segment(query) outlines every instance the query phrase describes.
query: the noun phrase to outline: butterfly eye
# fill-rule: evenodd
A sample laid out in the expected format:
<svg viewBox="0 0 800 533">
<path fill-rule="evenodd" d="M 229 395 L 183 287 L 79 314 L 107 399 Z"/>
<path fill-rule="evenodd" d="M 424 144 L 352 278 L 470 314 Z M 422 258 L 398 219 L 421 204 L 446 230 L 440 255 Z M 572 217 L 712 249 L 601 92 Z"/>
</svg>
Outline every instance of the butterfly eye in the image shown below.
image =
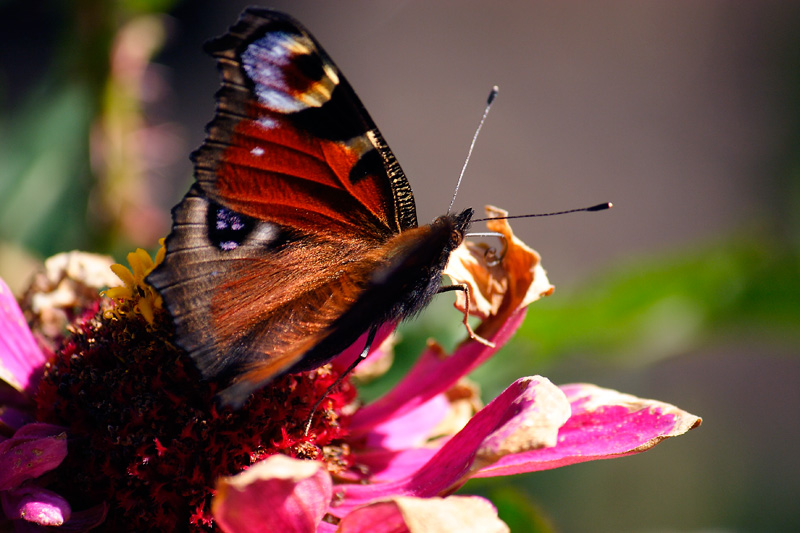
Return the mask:
<svg viewBox="0 0 800 533">
<path fill-rule="evenodd" d="M 463 238 L 463 233 L 455 228 L 451 233 L 450 238 L 450 248 L 454 249 L 459 246 Z"/>
</svg>

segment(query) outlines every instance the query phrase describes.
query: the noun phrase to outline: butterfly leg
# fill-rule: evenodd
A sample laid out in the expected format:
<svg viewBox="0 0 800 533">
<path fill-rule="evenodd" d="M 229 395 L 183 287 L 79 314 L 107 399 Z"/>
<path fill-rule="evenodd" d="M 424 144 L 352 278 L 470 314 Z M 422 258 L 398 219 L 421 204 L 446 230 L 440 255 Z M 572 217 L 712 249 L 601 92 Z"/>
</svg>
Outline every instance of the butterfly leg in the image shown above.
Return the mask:
<svg viewBox="0 0 800 533">
<path fill-rule="evenodd" d="M 465 234 L 465 237 L 496 237 L 501 241 L 502 245 L 501 253 L 500 251 L 499 255 L 494 247 L 488 247 L 485 251 L 484 256 L 489 267 L 493 267 L 499 265 L 503 260 L 508 250 L 508 244 L 504 234 L 497 232 L 473 232 Z"/>
<path fill-rule="evenodd" d="M 369 330 L 367 337 L 366 343 L 364 348 L 357 358 L 353 361 L 347 369 L 338 376 L 334 383 L 329 386 L 321 397 L 316 401 L 311 410 L 305 425 L 304 435 L 308 434 L 314 416 L 316 411 L 327 396 L 355 369 L 357 365 L 367 357 L 380 325 L 372 325 Z"/>
<path fill-rule="evenodd" d="M 449 285 L 443 286 L 438 289 L 437 293 L 441 293 L 453 291 L 463 291 L 466 296 L 466 304 L 464 312 L 463 323 L 468 333 L 468 335 L 471 339 L 476 341 L 489 347 L 495 347 L 494 343 L 476 334 L 468 322 L 470 307 L 471 295 L 469 286 L 466 284 L 455 284 L 453 285 Z"/>
</svg>

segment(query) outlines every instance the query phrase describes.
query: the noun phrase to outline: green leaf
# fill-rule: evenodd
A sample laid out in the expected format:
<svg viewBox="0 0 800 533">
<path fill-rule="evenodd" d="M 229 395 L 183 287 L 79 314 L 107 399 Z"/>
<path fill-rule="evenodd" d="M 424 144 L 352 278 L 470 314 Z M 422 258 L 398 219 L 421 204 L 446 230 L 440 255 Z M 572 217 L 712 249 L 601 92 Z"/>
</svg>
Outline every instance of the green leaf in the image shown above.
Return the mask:
<svg viewBox="0 0 800 533">
<path fill-rule="evenodd" d="M 3 163 L 0 181 L 0 239 L 15 241 L 44 255 L 87 244 L 80 231 L 84 220 L 91 182 L 90 170 L 88 166 L 88 133 L 93 111 L 91 94 L 80 83 L 60 87 L 57 91 L 45 91 L 32 97 L 13 119 L 4 123 L 0 144 L 0 159 Z"/>
</svg>

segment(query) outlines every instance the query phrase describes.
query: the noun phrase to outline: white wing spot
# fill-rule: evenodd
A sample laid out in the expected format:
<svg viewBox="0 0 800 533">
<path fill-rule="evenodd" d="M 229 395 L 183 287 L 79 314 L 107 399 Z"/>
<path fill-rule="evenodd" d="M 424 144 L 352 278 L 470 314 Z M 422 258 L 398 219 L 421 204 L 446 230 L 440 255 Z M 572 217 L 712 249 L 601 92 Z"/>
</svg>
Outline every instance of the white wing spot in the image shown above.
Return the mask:
<svg viewBox="0 0 800 533">
<path fill-rule="evenodd" d="M 265 129 L 269 130 L 274 129 L 278 126 L 277 122 L 273 119 L 265 116 L 261 117 L 257 121 L 259 125 Z"/>
</svg>

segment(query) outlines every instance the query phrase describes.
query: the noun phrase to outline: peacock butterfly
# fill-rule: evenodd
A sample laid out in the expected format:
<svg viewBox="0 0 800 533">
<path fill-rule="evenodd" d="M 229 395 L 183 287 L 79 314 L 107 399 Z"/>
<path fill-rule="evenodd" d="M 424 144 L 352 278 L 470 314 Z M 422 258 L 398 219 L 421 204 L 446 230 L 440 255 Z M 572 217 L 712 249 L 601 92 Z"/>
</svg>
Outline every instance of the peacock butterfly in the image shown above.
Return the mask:
<svg viewBox="0 0 800 533">
<path fill-rule="evenodd" d="M 402 169 L 348 82 L 312 35 L 290 16 L 274 11 L 248 7 L 228 33 L 207 43 L 207 50 L 216 60 L 222 77 L 214 119 L 208 124 L 206 141 L 192 154 L 196 181 L 173 211 L 173 228 L 166 242 L 166 259 L 147 279 L 160 293 L 175 325 L 176 343 L 190 354 L 205 378 L 222 383 L 222 401 L 237 408 L 256 390 L 278 375 L 316 368 L 330 361 L 367 332 L 368 346 L 380 325 L 405 319 L 420 311 L 438 291 L 461 287 L 441 287 L 442 271 L 470 225 L 473 209 L 441 216 L 428 225 L 418 226 L 413 194 Z"/>
</svg>

